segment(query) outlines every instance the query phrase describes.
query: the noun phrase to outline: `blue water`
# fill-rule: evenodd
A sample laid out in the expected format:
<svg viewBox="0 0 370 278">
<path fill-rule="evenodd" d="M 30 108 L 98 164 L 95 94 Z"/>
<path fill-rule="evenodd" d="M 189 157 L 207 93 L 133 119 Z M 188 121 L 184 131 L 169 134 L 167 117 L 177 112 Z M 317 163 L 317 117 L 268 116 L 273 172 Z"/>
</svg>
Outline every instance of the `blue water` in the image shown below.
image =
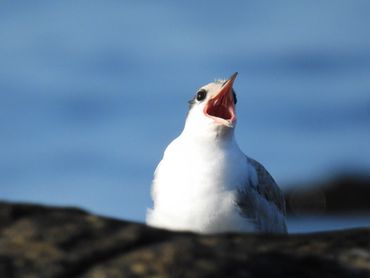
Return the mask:
<svg viewBox="0 0 370 278">
<path fill-rule="evenodd" d="M 182 129 L 188 101 L 198 87 L 217 78 L 227 77 L 236 70 L 240 73 L 234 88 L 239 96 L 237 137 L 242 149 L 265 165 L 280 184 L 317 179 L 343 169 L 370 171 L 370 1 L 245 1 L 239 0 L 228 4 L 220 1 L 161 1 L 157 2 L 97 1 L 0 1 L 0 199 L 40 202 L 49 204 L 81 206 L 100 214 L 143 221 L 146 209 L 151 205 L 149 189 L 153 171 L 167 145 Z"/>
<path fill-rule="evenodd" d="M 292 216 L 287 218 L 287 221 L 289 229 L 288 233 L 300 233 L 317 232 L 337 230 L 358 228 L 363 227 L 370 227 L 370 215 L 345 215 L 347 216 L 340 215 L 332 216 L 334 215 L 326 216 L 318 216 L 312 215 L 310 216 L 300 216 L 302 217 Z"/>
</svg>

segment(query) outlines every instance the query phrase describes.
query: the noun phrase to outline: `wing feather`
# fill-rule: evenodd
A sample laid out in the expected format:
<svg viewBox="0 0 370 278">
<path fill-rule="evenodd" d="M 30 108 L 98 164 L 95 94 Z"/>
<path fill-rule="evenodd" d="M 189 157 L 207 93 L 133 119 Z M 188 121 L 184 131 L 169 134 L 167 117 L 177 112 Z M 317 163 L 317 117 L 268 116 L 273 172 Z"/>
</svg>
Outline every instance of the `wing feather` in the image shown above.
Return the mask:
<svg viewBox="0 0 370 278">
<path fill-rule="evenodd" d="M 268 171 L 258 162 L 253 159 L 247 157 L 247 161 L 253 168 L 257 177 L 255 180 L 251 179 L 243 186 L 238 191 L 237 204 L 239 207 L 242 215 L 254 222 L 259 231 L 268 232 L 276 232 L 287 233 L 286 221 L 285 219 L 286 213 L 285 200 L 282 192 Z"/>
<path fill-rule="evenodd" d="M 258 193 L 264 197 L 267 201 L 274 203 L 284 216 L 286 215 L 286 211 L 285 200 L 282 192 L 270 174 L 260 163 L 253 159 L 247 158 L 249 163 L 254 167 L 257 173 L 258 183 L 256 186 Z"/>
</svg>

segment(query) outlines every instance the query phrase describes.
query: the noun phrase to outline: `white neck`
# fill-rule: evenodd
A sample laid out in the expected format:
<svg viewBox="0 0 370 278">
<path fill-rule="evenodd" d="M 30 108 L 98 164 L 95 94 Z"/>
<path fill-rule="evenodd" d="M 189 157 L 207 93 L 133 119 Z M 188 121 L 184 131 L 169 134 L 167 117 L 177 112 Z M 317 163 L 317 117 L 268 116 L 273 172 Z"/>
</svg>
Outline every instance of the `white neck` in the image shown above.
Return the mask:
<svg viewBox="0 0 370 278">
<path fill-rule="evenodd" d="M 203 117 L 202 118 L 196 117 L 191 114 L 189 114 L 186 120 L 184 128 L 180 137 L 195 140 L 200 143 L 205 143 L 210 144 L 211 142 L 224 145 L 225 144 L 236 143 L 234 139 L 234 129 L 214 122 L 211 118 Z"/>
</svg>

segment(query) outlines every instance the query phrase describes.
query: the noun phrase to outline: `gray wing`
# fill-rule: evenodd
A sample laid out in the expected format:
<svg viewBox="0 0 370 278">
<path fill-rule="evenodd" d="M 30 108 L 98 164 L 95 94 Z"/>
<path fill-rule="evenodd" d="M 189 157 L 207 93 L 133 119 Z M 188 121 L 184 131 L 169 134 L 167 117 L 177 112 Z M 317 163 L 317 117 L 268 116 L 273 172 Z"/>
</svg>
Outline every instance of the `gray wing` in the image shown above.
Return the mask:
<svg viewBox="0 0 370 278">
<path fill-rule="evenodd" d="M 262 165 L 253 159 L 247 157 L 248 164 L 252 166 L 256 176 L 255 179 L 250 178 L 246 184 L 238 189 L 237 196 L 237 206 L 239 207 L 241 215 L 242 215 L 255 223 L 258 231 L 265 232 L 286 233 L 287 229 L 285 217 L 286 215 L 285 200 L 283 194 L 272 177 Z"/>
</svg>

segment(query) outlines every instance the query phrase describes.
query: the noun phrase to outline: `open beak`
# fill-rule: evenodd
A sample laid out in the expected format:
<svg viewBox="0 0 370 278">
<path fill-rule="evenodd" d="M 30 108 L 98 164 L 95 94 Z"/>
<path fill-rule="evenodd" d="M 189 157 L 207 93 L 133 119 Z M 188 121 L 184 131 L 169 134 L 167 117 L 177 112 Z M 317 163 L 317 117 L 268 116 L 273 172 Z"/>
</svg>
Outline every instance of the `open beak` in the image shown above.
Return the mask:
<svg viewBox="0 0 370 278">
<path fill-rule="evenodd" d="M 233 127 L 236 121 L 235 106 L 235 101 L 233 91 L 233 83 L 236 78 L 238 73 L 236 71 L 223 85 L 219 92 L 209 100 L 204 109 L 204 114 L 209 117 L 215 120 L 215 122 L 222 124 L 229 127 Z"/>
</svg>

